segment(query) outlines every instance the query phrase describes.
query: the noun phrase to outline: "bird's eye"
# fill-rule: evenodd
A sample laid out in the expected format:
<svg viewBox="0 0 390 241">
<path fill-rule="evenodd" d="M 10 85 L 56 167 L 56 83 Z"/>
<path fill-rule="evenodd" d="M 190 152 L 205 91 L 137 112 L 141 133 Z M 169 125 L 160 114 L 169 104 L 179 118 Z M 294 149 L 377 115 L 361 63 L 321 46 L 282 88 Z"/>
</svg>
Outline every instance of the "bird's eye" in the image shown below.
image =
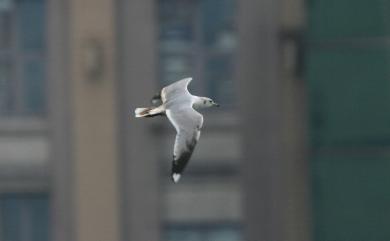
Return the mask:
<svg viewBox="0 0 390 241">
<path fill-rule="evenodd" d="M 213 101 L 209 100 L 210 103 L 213 103 L 211 102 Z"/>
</svg>

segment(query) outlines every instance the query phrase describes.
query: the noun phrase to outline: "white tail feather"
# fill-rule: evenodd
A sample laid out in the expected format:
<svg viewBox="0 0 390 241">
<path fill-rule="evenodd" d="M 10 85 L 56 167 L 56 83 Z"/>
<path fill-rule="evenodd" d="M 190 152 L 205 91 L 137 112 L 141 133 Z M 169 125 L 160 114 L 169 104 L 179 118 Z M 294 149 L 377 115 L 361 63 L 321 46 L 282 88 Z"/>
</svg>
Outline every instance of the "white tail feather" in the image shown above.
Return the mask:
<svg viewBox="0 0 390 241">
<path fill-rule="evenodd" d="M 136 108 L 135 111 L 135 117 L 144 117 L 153 116 L 164 112 L 166 110 L 161 106 L 157 107 L 153 107 L 143 108 Z"/>
<path fill-rule="evenodd" d="M 136 108 L 135 111 L 135 117 L 143 117 L 148 115 L 148 110 L 150 110 L 150 108 Z"/>
</svg>

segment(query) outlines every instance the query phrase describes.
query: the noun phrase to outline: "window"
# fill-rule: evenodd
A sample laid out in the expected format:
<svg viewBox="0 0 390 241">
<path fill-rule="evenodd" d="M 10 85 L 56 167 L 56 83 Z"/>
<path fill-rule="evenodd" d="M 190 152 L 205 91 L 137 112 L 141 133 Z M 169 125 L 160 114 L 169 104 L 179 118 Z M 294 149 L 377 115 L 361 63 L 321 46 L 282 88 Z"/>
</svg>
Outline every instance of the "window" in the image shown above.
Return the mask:
<svg viewBox="0 0 390 241">
<path fill-rule="evenodd" d="M 220 109 L 212 109 L 213 114 L 207 115 L 207 134 L 202 135 L 201 141 L 197 145 L 196 150 L 185 170 L 183 178 L 179 184 L 173 188 L 168 178 L 171 162 L 171 155 L 174 138 L 172 128 L 162 128 L 163 132 L 159 132 L 161 157 L 166 159 L 162 164 L 162 183 L 167 183 L 162 199 L 164 210 L 162 214 L 164 241 L 201 241 L 205 240 L 222 241 L 242 241 L 240 225 L 242 217 L 240 188 L 236 185 L 239 175 L 239 162 L 241 155 L 234 108 L 235 100 L 233 88 L 233 74 L 236 43 L 236 34 L 234 23 L 236 5 L 234 0 L 158 0 L 159 50 L 159 65 L 160 87 L 167 85 L 177 80 L 192 76 L 194 80 L 189 87 L 190 91 L 196 95 L 208 96 L 222 104 Z M 220 200 L 224 200 L 224 205 L 220 205 Z M 235 225 L 224 225 L 227 223 Z"/>
<path fill-rule="evenodd" d="M 180 225 L 178 226 L 174 225 L 166 228 L 166 236 L 165 240 L 170 241 L 202 241 L 206 240 L 219 241 L 242 241 L 242 235 L 240 229 L 237 225 L 198 225 L 195 224 L 191 225 Z"/>
<path fill-rule="evenodd" d="M 45 19 L 45 9 L 44 0 L 1 0 L 0 3 L 0 115 L 15 116 L 23 115 L 42 116 L 45 112 L 46 106 L 46 101 L 44 88 L 45 84 L 45 29 L 44 25 Z"/>
<path fill-rule="evenodd" d="M 0 194 L 0 240 L 7 241 L 45 241 L 49 240 L 49 203 L 47 194 Z"/>
<path fill-rule="evenodd" d="M 46 111 L 45 82 L 45 66 L 46 62 L 45 53 L 45 0 L 0 0 L 0 118 L 7 117 L 43 117 Z M 3 186 L 9 191 L 22 186 L 31 180 L 40 179 L 40 175 L 45 172 L 47 152 L 48 151 L 46 133 L 42 132 L 44 126 L 38 121 L 30 121 L 25 125 L 25 119 L 20 118 L 20 122 L 13 119 L 5 121 L 7 133 L 1 136 L 2 141 L 0 150 L 5 150 L 0 161 L 2 170 L 1 178 L 8 181 Z M 48 241 L 49 220 L 49 196 L 45 193 L 4 193 L 0 192 L 0 241 Z M 15 179 L 17 185 L 13 185 Z M 8 122 L 13 124 L 8 126 Z"/>
<path fill-rule="evenodd" d="M 233 59 L 236 42 L 236 36 L 234 26 L 234 22 L 235 0 L 159 0 L 159 22 L 160 30 L 159 34 L 160 50 L 160 68 L 161 84 L 166 85 L 182 78 L 192 76 L 197 80 L 192 82 L 190 88 L 196 93 L 209 96 L 224 104 L 223 107 L 232 106 L 234 98 L 233 85 Z"/>
</svg>

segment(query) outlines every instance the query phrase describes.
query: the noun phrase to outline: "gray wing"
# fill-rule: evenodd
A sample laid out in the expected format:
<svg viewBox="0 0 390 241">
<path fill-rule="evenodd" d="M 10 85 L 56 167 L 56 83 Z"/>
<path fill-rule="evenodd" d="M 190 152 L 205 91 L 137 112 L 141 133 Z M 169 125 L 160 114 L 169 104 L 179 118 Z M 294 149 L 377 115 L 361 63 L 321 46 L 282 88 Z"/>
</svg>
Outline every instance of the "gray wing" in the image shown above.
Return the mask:
<svg viewBox="0 0 390 241">
<path fill-rule="evenodd" d="M 200 130 L 203 124 L 203 116 L 191 107 L 186 108 L 176 109 L 166 111 L 167 116 L 175 128 L 177 132 L 175 140 L 173 155 L 172 171 L 171 175 L 175 183 L 176 182 L 185 168 L 192 154 L 199 139 L 200 135 Z"/>
<path fill-rule="evenodd" d="M 191 96 L 187 88 L 188 84 L 191 82 L 192 78 L 185 78 L 165 87 L 161 90 L 161 99 L 163 103 L 168 102 L 166 101 L 172 100 L 178 97 L 188 96 L 189 97 Z"/>
</svg>

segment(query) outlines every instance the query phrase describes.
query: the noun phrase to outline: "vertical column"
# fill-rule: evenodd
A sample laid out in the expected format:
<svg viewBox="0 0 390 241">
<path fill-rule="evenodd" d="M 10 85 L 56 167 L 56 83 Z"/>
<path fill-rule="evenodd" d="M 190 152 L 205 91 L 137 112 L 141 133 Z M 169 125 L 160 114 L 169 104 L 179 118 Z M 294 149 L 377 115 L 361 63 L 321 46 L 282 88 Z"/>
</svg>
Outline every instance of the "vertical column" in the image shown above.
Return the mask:
<svg viewBox="0 0 390 241">
<path fill-rule="evenodd" d="M 72 171 L 73 161 L 71 153 L 72 142 L 70 130 L 71 128 L 69 102 L 70 95 L 69 82 L 69 34 L 68 21 L 69 17 L 68 6 L 69 2 L 65 0 L 49 0 L 47 8 L 47 35 L 46 37 L 48 45 L 47 78 L 48 79 L 47 86 L 50 128 L 51 151 L 50 160 L 50 169 L 52 176 L 50 186 L 51 184 L 51 236 L 54 241 L 64 241 L 75 240 L 74 208 L 73 203 L 73 194 L 72 190 L 73 182 L 73 175 Z"/>
<path fill-rule="evenodd" d="M 238 20 L 239 42 L 237 79 L 237 85 L 239 96 L 239 108 L 242 119 L 242 126 L 243 154 L 244 158 L 243 167 L 244 209 L 246 219 L 245 228 L 248 241 L 278 241 L 287 240 L 285 233 L 286 225 L 285 208 L 286 188 L 284 168 L 284 160 L 282 108 L 282 85 L 279 73 L 279 51 L 278 47 L 279 21 L 279 0 L 260 0 L 256 1 L 244 0 L 239 2 L 239 16 Z"/>
<path fill-rule="evenodd" d="M 75 241 L 84 241 L 108 240 L 112 241 L 121 240 L 119 233 L 118 167 L 117 110 L 116 62 L 115 1 L 107 0 L 71 0 L 69 22 L 70 40 L 70 87 L 71 99 L 70 103 L 72 119 L 72 142 L 74 183 L 73 187 L 74 219 L 77 226 Z"/>
<path fill-rule="evenodd" d="M 134 119 L 134 108 L 147 105 L 152 95 L 157 91 L 156 64 L 157 49 L 156 40 L 156 29 L 155 0 L 133 0 L 131 1 L 119 1 L 119 21 L 120 57 L 121 61 L 120 70 L 121 75 L 120 80 L 121 111 L 120 115 L 122 160 L 121 168 L 122 180 L 122 189 L 124 194 L 122 206 L 124 208 L 123 219 L 125 240 L 151 240 L 158 241 L 160 237 L 160 218 L 159 167 L 162 160 L 158 159 L 156 147 L 158 143 L 153 132 L 152 123 L 159 120 L 151 119 Z"/>
</svg>

